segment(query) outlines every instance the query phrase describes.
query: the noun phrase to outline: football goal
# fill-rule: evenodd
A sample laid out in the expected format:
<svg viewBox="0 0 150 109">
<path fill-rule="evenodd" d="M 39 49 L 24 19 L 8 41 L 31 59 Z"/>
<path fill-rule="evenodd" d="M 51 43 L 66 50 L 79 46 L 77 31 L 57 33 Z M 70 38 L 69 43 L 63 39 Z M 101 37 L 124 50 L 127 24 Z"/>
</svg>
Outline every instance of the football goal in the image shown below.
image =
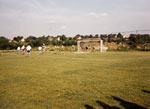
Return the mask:
<svg viewBox="0 0 150 109">
<path fill-rule="evenodd" d="M 107 46 L 106 48 L 103 44 L 103 40 L 99 39 L 86 39 L 82 40 L 78 40 L 77 43 L 77 48 L 78 52 L 85 51 L 91 52 L 94 51 L 98 51 L 102 52 L 107 50 Z"/>
</svg>

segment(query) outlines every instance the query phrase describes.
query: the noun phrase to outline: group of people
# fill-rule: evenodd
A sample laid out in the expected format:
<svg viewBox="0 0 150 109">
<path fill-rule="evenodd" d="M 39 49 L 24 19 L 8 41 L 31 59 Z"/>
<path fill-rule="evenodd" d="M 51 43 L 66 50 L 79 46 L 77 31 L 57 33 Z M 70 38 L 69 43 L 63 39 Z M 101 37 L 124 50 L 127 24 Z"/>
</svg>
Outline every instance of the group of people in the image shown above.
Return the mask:
<svg viewBox="0 0 150 109">
<path fill-rule="evenodd" d="M 30 45 L 29 46 L 28 44 L 26 48 L 24 44 L 22 47 L 18 47 L 17 49 L 18 53 L 21 53 L 22 55 L 25 54 L 25 50 L 26 52 L 26 56 L 30 56 L 30 52 L 32 48 Z"/>
<path fill-rule="evenodd" d="M 91 52 L 91 51 L 95 52 L 96 48 L 96 46 L 89 46 L 89 45 L 85 47 L 85 50 Z"/>
<path fill-rule="evenodd" d="M 55 47 L 55 51 L 64 51 L 64 46 L 62 45 L 61 47 L 57 46 L 53 46 Z"/>
<path fill-rule="evenodd" d="M 26 56 L 30 56 L 30 54 L 32 47 L 29 45 L 25 46 L 24 44 L 21 48 L 20 45 L 17 49 L 19 55 L 21 53 L 23 56 L 25 53 L 26 51 Z M 46 46 L 44 44 L 43 46 L 39 46 L 38 49 L 40 55 L 42 55 L 46 48 Z"/>
<path fill-rule="evenodd" d="M 26 52 L 26 56 L 30 56 L 30 54 L 32 47 L 29 45 L 25 46 L 24 44 L 21 48 L 20 45 L 17 49 L 18 54 L 20 54 L 24 55 Z M 54 49 L 53 49 L 55 52 L 55 54 L 64 54 L 65 49 L 63 45 L 61 46 L 54 46 Z M 39 55 L 41 55 L 49 49 L 49 47 L 47 48 L 44 43 L 43 45 L 38 47 Z M 75 46 L 73 45 L 71 50 L 74 51 L 75 50 Z"/>
</svg>

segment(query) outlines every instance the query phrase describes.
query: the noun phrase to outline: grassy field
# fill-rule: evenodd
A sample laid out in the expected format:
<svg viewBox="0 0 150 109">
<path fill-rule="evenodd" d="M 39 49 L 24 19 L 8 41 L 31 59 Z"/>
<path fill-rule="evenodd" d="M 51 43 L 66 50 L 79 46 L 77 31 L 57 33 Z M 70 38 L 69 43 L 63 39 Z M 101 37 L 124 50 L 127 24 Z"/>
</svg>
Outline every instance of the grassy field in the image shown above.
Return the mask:
<svg viewBox="0 0 150 109">
<path fill-rule="evenodd" d="M 118 108 L 150 108 L 150 52 L 115 52 L 93 53 L 86 53 L 82 54 L 67 52 L 63 55 L 57 55 L 52 52 L 48 52 L 43 55 L 40 55 L 35 51 L 31 53 L 31 57 L 25 57 L 24 55 L 20 55 L 16 53 L 2 53 L 0 57 L 0 108 L 3 109 L 85 109 Z"/>
</svg>

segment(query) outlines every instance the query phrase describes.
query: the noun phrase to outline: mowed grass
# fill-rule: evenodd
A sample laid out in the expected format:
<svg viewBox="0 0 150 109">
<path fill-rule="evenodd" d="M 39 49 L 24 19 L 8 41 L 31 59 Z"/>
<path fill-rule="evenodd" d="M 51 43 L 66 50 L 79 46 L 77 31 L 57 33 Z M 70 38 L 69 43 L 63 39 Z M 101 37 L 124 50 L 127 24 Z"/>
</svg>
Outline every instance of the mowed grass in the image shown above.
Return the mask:
<svg viewBox="0 0 150 109">
<path fill-rule="evenodd" d="M 31 52 L 31 57 L 25 57 L 24 55 L 20 55 L 16 53 L 2 53 L 0 57 L 0 108 L 3 109 L 80 109 L 93 108 L 100 109 L 104 107 L 115 106 L 121 108 L 125 108 L 125 105 L 132 105 L 141 106 L 146 108 L 150 108 L 150 52 L 114 52 L 92 53 L 85 53 L 81 54 L 77 53 L 67 52 L 63 55 L 58 55 L 53 52 L 48 52 L 40 56 L 37 51 Z M 106 105 L 100 105 L 101 103 Z M 114 98 L 120 99 L 118 100 Z"/>
</svg>

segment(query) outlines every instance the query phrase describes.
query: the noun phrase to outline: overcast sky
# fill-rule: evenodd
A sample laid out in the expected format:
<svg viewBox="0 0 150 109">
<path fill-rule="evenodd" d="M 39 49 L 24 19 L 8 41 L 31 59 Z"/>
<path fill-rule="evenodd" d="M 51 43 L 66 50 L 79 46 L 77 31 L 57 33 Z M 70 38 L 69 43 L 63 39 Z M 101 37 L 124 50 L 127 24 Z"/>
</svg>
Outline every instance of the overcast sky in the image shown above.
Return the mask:
<svg viewBox="0 0 150 109">
<path fill-rule="evenodd" d="M 0 36 L 5 36 L 9 38 L 19 35 L 26 37 L 30 35 L 36 36 L 47 35 L 60 35 L 64 34 L 68 36 L 74 36 L 77 34 L 94 34 L 92 35 L 98 34 L 116 32 L 122 31 L 126 31 L 142 29 L 150 29 L 150 0 L 0 0 Z"/>
</svg>

